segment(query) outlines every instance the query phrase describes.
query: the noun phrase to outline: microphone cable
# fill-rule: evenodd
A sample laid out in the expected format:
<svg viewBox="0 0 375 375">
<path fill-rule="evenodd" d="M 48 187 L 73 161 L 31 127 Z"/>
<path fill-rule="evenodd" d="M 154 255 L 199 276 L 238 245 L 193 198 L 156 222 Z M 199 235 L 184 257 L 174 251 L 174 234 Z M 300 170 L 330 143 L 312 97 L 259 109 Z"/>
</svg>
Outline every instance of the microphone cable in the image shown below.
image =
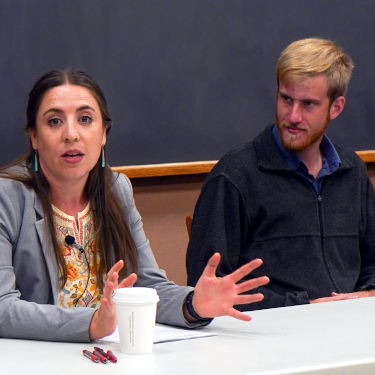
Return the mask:
<svg viewBox="0 0 375 375">
<path fill-rule="evenodd" d="M 85 293 L 87 289 L 89 283 L 90 277 L 90 264 L 87 258 L 85 251 L 83 247 L 77 243 L 75 237 L 68 235 L 65 237 L 65 241 L 67 245 L 76 247 L 82 254 L 84 254 L 85 259 L 88 266 L 88 276 L 85 288 L 83 292 L 77 300 L 76 301 L 75 306 L 76 308 L 79 301 Z"/>
</svg>

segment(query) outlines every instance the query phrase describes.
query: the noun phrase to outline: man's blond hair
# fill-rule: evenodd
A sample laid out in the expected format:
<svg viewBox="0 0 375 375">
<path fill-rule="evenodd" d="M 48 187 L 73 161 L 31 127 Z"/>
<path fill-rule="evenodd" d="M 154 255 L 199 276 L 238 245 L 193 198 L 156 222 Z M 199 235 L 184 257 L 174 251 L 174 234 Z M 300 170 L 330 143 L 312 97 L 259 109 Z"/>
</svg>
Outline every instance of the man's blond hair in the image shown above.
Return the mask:
<svg viewBox="0 0 375 375">
<path fill-rule="evenodd" d="M 325 74 L 327 78 L 328 88 L 328 95 L 331 103 L 340 96 L 345 96 L 349 83 L 354 65 L 350 57 L 344 51 L 341 47 L 329 40 L 317 38 L 310 38 L 299 40 L 292 43 L 282 52 L 277 64 L 277 82 L 279 86 L 280 81 L 287 82 L 321 74 Z"/>
</svg>

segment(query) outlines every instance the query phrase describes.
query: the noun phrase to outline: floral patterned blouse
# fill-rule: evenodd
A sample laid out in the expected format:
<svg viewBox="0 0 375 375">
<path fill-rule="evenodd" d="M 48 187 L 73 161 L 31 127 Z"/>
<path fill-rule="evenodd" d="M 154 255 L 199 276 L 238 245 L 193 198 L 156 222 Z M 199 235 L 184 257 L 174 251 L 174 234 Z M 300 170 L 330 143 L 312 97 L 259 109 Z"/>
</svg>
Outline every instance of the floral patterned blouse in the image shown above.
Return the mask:
<svg viewBox="0 0 375 375">
<path fill-rule="evenodd" d="M 68 278 L 63 288 L 59 293 L 57 305 L 68 308 L 78 306 L 99 308 L 103 291 L 97 287 L 95 270 L 93 264 L 95 242 L 93 238 L 95 230 L 94 216 L 89 203 L 84 210 L 78 213 L 78 228 L 75 218 L 66 214 L 52 205 L 54 217 L 57 240 L 65 260 L 68 272 Z M 89 265 L 86 260 L 84 254 L 79 251 L 76 247 L 67 245 L 64 238 L 68 235 L 73 236 L 78 244 L 84 249 Z M 97 262 L 100 262 L 99 255 L 97 255 Z"/>
</svg>

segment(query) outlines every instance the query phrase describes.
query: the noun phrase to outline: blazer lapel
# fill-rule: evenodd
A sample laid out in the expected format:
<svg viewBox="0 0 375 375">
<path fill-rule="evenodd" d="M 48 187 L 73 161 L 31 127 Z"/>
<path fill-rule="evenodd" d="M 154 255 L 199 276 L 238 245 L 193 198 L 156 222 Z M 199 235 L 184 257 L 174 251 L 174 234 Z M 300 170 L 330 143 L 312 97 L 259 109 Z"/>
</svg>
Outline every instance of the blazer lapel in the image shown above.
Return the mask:
<svg viewBox="0 0 375 375">
<path fill-rule="evenodd" d="M 35 198 L 34 208 L 36 212 L 36 216 L 41 218 L 35 222 L 35 226 L 44 255 L 51 283 L 54 302 L 56 305 L 57 297 L 59 292 L 59 288 L 58 284 L 59 276 L 58 267 L 54 252 L 53 247 L 48 228 L 47 222 L 44 218 L 44 214 L 41 203 L 38 197 Z"/>
</svg>

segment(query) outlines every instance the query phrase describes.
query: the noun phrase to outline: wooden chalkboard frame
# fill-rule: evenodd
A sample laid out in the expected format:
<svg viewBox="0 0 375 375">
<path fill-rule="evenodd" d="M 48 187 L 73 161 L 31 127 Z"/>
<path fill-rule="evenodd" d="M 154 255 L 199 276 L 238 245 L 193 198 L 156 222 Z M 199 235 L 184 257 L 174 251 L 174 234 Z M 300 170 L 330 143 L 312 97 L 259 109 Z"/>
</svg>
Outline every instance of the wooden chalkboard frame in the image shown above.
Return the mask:
<svg viewBox="0 0 375 375">
<path fill-rule="evenodd" d="M 112 167 L 114 171 L 123 173 L 130 178 L 152 177 L 161 176 L 186 175 L 193 174 L 209 173 L 217 161 L 203 161 L 201 162 L 173 163 L 132 166 Z M 375 162 L 375 151 L 357 151 L 358 156 L 366 163 Z"/>
</svg>

